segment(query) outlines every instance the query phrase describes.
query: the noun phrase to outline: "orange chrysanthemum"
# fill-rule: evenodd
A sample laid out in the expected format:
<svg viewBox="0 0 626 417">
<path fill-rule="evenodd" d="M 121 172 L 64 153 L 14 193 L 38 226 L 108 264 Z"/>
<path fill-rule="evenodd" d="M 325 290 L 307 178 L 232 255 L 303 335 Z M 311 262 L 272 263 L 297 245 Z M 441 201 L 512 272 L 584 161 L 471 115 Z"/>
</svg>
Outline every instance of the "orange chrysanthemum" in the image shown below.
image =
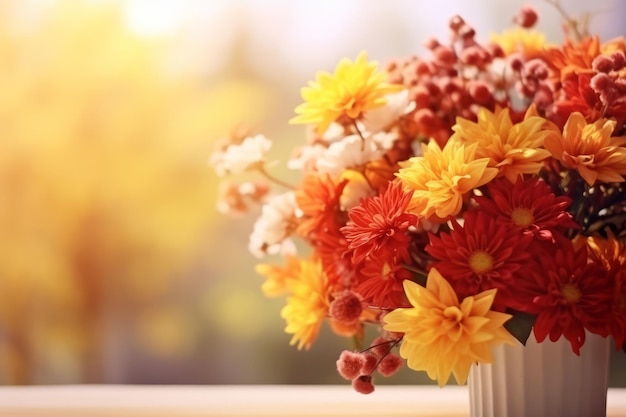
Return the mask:
<svg viewBox="0 0 626 417">
<path fill-rule="evenodd" d="M 441 386 L 445 385 L 452 373 L 459 384 L 465 383 L 472 365 L 476 363 L 492 363 L 491 346 L 502 343 L 512 343 L 512 336 L 502 325 L 512 316 L 490 310 L 496 292 L 495 288 L 466 298 L 460 302 L 455 292 L 443 276 L 435 269 L 430 270 L 425 288 L 409 280 L 404 280 L 404 289 L 413 308 L 399 308 L 384 316 L 385 330 L 405 333 L 399 354 L 404 358 L 411 369 L 424 371 Z"/>
<path fill-rule="evenodd" d="M 489 158 L 475 158 L 477 143 L 466 145 L 457 140 L 449 140 L 442 150 L 435 141 L 431 140 L 427 145 L 422 144 L 423 156 L 414 157 L 409 160 L 405 167 L 400 169 L 397 175 L 402 182 L 406 190 L 414 192 L 412 198 L 409 210 L 418 215 L 434 221 L 439 221 L 458 214 L 461 210 L 464 196 L 474 189 L 487 183 L 497 175 L 498 169 L 488 167 Z"/>
<path fill-rule="evenodd" d="M 332 122 L 343 116 L 353 119 L 359 119 L 364 112 L 383 106 L 386 102 L 385 95 L 402 90 L 403 86 L 386 83 L 386 73 L 378 71 L 378 63 L 367 61 L 367 54 L 363 51 L 354 62 L 348 59 L 341 60 L 335 70 L 334 74 L 323 72 L 318 73 L 315 81 L 311 81 L 308 87 L 302 88 L 301 93 L 305 102 L 296 107 L 295 111 L 298 115 L 289 121 L 294 124 L 316 124 L 319 133 L 323 133 Z"/>
<path fill-rule="evenodd" d="M 412 278 L 411 273 L 397 260 L 387 260 L 382 257 L 364 261 L 359 271 L 358 276 L 359 281 L 354 290 L 359 293 L 368 304 L 377 308 L 394 308 L 407 306 L 407 300 L 403 288 L 403 281 Z"/>
<path fill-rule="evenodd" d="M 331 176 L 327 174 L 319 175 L 312 173 L 305 176 L 299 189 L 295 191 L 295 196 L 297 205 L 302 212 L 302 219 L 296 231 L 300 236 L 310 239 L 315 237 L 316 232 L 322 232 L 331 228 L 337 228 L 338 225 L 343 224 L 342 212 L 340 202 L 342 192 L 349 180 L 343 180 L 339 182 L 335 182 Z"/>
<path fill-rule="evenodd" d="M 396 259 L 407 260 L 410 239 L 406 232 L 410 226 L 416 226 L 418 221 L 417 216 L 406 211 L 411 199 L 411 193 L 404 191 L 401 184 L 397 182 L 391 184 L 382 194 L 369 198 L 363 199 L 359 205 L 350 210 L 349 215 L 350 219 L 341 230 L 349 243 L 349 247 L 352 251 L 352 261 L 357 264 L 368 258 L 382 258 L 390 261 Z"/>
<path fill-rule="evenodd" d="M 564 125 L 569 115 L 575 112 L 579 112 L 588 120 L 596 120 L 602 117 L 614 119 L 618 122 L 618 126 L 622 126 L 626 119 L 626 100 L 624 96 L 624 88 L 620 78 L 614 79 L 606 74 L 581 73 L 569 76 L 561 82 L 562 88 L 558 95 L 553 107 L 549 112 L 551 120 L 561 127 Z"/>
<path fill-rule="evenodd" d="M 626 137 L 611 137 L 616 124 L 614 120 L 600 119 L 589 124 L 580 113 L 572 113 L 565 124 L 562 135 L 555 130 L 551 130 L 551 134 L 544 139 L 544 147 L 567 168 L 576 170 L 589 185 L 593 185 L 596 181 L 605 182 L 623 182 L 626 174 L 626 149 L 622 146 L 626 144 Z"/>
<path fill-rule="evenodd" d="M 316 231 L 310 240 L 311 246 L 315 249 L 315 253 L 319 258 L 322 265 L 323 269 L 329 280 L 329 285 L 336 290 L 342 290 L 348 287 L 354 278 L 355 274 L 355 267 L 351 260 L 351 253 L 348 247 L 348 243 L 340 230 L 340 225 L 332 226 Z"/>
<path fill-rule="evenodd" d="M 592 67 L 593 60 L 598 56 L 602 54 L 609 54 L 616 51 L 625 51 L 625 46 L 623 41 L 610 41 L 601 45 L 599 37 L 595 36 L 593 37 L 587 37 L 578 42 L 573 42 L 570 40 L 565 40 L 564 44 L 560 47 L 552 47 L 548 48 L 543 52 L 542 57 L 543 61 L 549 66 L 553 73 L 553 77 L 559 80 L 563 80 L 574 74 L 588 73 L 593 72 Z"/>
<path fill-rule="evenodd" d="M 476 122 L 462 118 L 457 118 L 457 123 L 451 128 L 455 132 L 451 138 L 457 139 L 466 144 L 477 143 L 476 158 L 489 158 L 489 167 L 498 168 L 500 176 L 504 176 L 513 184 L 522 174 L 536 174 L 543 166 L 542 161 L 550 156 L 549 152 L 543 149 L 544 138 L 550 133 L 544 129 L 546 119 L 533 115 L 533 111 L 528 111 L 525 118 L 521 123 L 512 124 L 509 108 L 496 108 L 494 113 L 482 107 L 478 113 L 478 118 Z"/>
<path fill-rule="evenodd" d="M 290 294 L 287 300 L 287 304 L 281 311 L 281 316 L 287 321 L 285 332 L 293 335 L 290 344 L 297 344 L 298 349 L 309 349 L 317 337 L 323 320 L 328 316 L 330 295 L 331 290 L 328 284 L 328 280 L 322 269 L 321 262 L 314 260 L 301 260 L 299 276 L 287 280 L 287 287 Z"/>
</svg>

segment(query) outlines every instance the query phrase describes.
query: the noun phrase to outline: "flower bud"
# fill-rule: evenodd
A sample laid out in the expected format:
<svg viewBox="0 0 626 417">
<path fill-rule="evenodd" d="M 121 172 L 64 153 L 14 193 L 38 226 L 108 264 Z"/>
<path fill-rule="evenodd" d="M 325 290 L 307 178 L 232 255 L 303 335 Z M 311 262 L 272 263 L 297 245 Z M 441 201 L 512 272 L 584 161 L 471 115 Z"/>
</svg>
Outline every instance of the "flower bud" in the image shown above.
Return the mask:
<svg viewBox="0 0 626 417">
<path fill-rule="evenodd" d="M 514 19 L 514 22 L 524 28 L 529 28 L 533 27 L 536 23 L 538 19 L 538 14 L 535 8 L 529 5 L 525 5 L 520 8 L 518 13 Z"/>
<path fill-rule="evenodd" d="M 341 377 L 347 380 L 351 380 L 358 377 L 361 373 L 361 369 L 362 369 L 366 362 L 365 356 L 361 353 L 345 350 L 341 352 L 339 359 L 336 362 L 337 370 Z"/>
<path fill-rule="evenodd" d="M 358 321 L 363 310 L 362 300 L 356 293 L 346 290 L 335 298 L 330 304 L 329 309 L 329 315 L 340 322 L 348 324 L 354 323 Z"/>
<path fill-rule="evenodd" d="M 614 61 L 608 56 L 603 55 L 599 55 L 593 60 L 592 65 L 592 69 L 597 72 L 603 73 L 607 73 L 611 72 L 614 68 Z"/>
<path fill-rule="evenodd" d="M 352 384 L 353 388 L 359 393 L 364 394 L 368 394 L 372 393 L 375 389 L 373 383 L 373 379 L 371 375 L 362 375 L 352 380 Z"/>
<path fill-rule="evenodd" d="M 386 377 L 389 377 L 396 373 L 399 370 L 403 363 L 402 359 L 397 355 L 393 354 L 389 354 L 383 358 L 379 364 L 377 369 L 380 374 Z"/>
</svg>

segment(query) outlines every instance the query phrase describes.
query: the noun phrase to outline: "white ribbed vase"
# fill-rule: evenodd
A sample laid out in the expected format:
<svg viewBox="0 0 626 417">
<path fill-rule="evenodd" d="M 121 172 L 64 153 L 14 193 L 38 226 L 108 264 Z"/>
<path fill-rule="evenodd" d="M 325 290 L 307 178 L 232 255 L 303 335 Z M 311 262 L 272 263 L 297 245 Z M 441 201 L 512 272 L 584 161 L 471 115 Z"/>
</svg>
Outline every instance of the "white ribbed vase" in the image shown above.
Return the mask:
<svg viewBox="0 0 626 417">
<path fill-rule="evenodd" d="M 469 383 L 471 417 L 605 417 L 609 367 L 611 339 L 587 333 L 585 342 L 581 349 L 580 356 L 573 354 L 569 341 L 562 337 L 555 343 L 546 340 L 538 344 L 531 334 L 525 347 L 517 341 L 515 346 L 501 345 L 493 348 L 494 360 L 493 364 L 474 365 L 470 372 Z"/>
</svg>

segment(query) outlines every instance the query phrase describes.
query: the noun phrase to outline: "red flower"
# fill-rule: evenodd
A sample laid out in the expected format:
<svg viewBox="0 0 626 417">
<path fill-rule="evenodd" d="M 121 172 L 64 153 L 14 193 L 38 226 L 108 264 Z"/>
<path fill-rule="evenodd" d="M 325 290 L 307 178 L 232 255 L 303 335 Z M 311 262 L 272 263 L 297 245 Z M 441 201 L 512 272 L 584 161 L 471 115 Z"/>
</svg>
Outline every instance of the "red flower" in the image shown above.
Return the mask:
<svg viewBox="0 0 626 417">
<path fill-rule="evenodd" d="M 401 182 L 390 183 L 386 190 L 379 195 L 361 200 L 360 204 L 349 211 L 350 220 L 341 230 L 344 234 L 352 251 L 352 261 L 356 264 L 368 258 L 377 258 L 392 262 L 396 260 L 407 260 L 410 240 L 407 231 L 410 226 L 415 226 L 418 221 L 418 216 L 405 212 L 411 200 L 412 194 L 404 191 Z"/>
<path fill-rule="evenodd" d="M 562 81 L 562 89 L 557 94 L 553 109 L 551 109 L 550 119 L 562 128 L 570 115 L 575 112 L 579 112 L 588 120 L 592 121 L 601 117 L 612 118 L 616 119 L 620 127 L 626 119 L 626 104 L 622 93 L 608 100 L 593 88 L 594 73 L 583 73 L 579 74 L 572 74 Z M 619 81 L 615 86 L 620 86 Z"/>
<path fill-rule="evenodd" d="M 528 295 L 532 301 L 528 306 L 527 311 L 537 315 L 534 327 L 534 333 L 538 342 L 542 342 L 548 335 L 552 342 L 564 336 L 570 343 L 574 352 L 578 355 L 585 340 L 585 330 L 604 336 L 611 334 L 613 301 L 615 297 L 615 271 L 607 271 L 600 263 L 588 262 L 586 245 L 576 251 L 571 240 L 556 235 L 557 239 L 551 251 L 544 251 L 538 258 L 539 268 L 529 269 L 527 275 L 528 279 L 520 284 L 519 293 Z"/>
<path fill-rule="evenodd" d="M 506 179 L 499 179 L 489 183 L 488 188 L 489 197 L 480 196 L 476 197 L 479 209 L 494 218 L 519 228 L 542 240 L 551 240 L 553 231 L 563 232 L 568 228 L 578 229 L 580 227 L 572 220 L 572 216 L 565 210 L 571 205 L 571 198 L 564 196 L 555 196 L 548 185 L 542 180 L 535 178 L 524 180 L 520 179 L 512 186 Z"/>
<path fill-rule="evenodd" d="M 626 243 L 619 240 L 609 232 L 608 238 L 603 238 L 599 236 L 589 237 L 586 239 L 586 243 L 589 255 L 589 262 L 597 263 L 603 267 L 607 274 L 615 279 L 614 288 L 615 288 L 612 306 L 613 314 L 613 318 L 608 321 L 612 324 L 610 334 L 614 337 L 616 348 L 620 349 L 625 346 L 626 340 Z"/>
<path fill-rule="evenodd" d="M 518 228 L 503 222 L 494 222 L 491 218 L 478 210 L 465 213 L 463 226 L 453 220 L 451 233 L 441 233 L 439 237 L 430 234 L 430 243 L 425 250 L 435 259 L 430 266 L 435 268 L 448 280 L 460 299 L 494 288 L 498 289 L 494 303 L 494 309 L 502 311 L 507 307 L 520 310 L 525 301 L 514 294 L 517 281 L 524 279 L 530 259 L 528 249 L 532 239 L 531 235 L 521 233 Z"/>
<path fill-rule="evenodd" d="M 410 305 L 404 292 L 403 281 L 411 278 L 411 273 L 400 264 L 383 258 L 373 258 L 365 261 L 363 267 L 359 269 L 360 281 L 356 286 L 354 290 L 362 296 L 365 303 L 371 306 L 381 308 L 390 308 L 407 307 Z"/>
</svg>

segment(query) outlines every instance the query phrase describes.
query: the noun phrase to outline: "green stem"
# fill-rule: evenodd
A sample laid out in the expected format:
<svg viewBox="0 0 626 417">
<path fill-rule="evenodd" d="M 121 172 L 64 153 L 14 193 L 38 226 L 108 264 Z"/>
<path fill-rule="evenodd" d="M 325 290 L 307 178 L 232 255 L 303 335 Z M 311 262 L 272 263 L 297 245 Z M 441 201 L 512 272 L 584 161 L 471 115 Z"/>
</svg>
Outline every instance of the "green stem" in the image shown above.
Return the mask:
<svg viewBox="0 0 626 417">
<path fill-rule="evenodd" d="M 295 190 L 296 188 L 294 185 L 290 184 L 279 179 L 267 172 L 263 166 L 259 166 L 258 171 L 265 177 L 269 180 L 279 185 L 289 189 L 291 190 Z"/>
</svg>

